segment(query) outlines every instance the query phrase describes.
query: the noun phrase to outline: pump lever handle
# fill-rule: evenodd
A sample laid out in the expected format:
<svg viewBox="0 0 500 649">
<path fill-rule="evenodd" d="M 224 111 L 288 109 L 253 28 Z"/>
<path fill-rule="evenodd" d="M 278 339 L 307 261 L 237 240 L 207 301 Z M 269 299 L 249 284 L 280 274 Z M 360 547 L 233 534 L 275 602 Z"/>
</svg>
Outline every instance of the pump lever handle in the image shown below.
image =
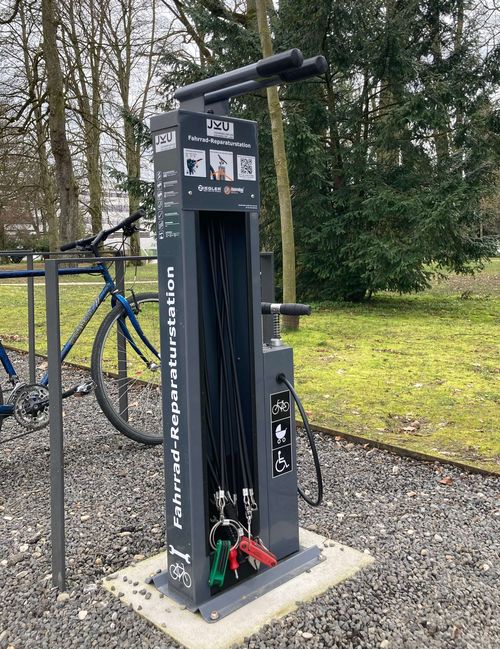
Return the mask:
<svg viewBox="0 0 500 649">
<path fill-rule="evenodd" d="M 290 303 L 275 303 L 261 302 L 262 314 L 266 315 L 271 314 L 278 314 L 294 316 L 310 315 L 312 310 L 310 305 Z"/>
<path fill-rule="evenodd" d="M 302 52 L 298 48 L 293 48 L 287 51 L 282 52 L 260 60 L 257 62 L 213 77 L 189 84 L 176 90 L 174 97 L 181 103 L 197 97 L 201 97 L 207 93 L 229 87 L 243 82 L 273 77 L 286 70 L 300 67 L 304 60 Z"/>
</svg>

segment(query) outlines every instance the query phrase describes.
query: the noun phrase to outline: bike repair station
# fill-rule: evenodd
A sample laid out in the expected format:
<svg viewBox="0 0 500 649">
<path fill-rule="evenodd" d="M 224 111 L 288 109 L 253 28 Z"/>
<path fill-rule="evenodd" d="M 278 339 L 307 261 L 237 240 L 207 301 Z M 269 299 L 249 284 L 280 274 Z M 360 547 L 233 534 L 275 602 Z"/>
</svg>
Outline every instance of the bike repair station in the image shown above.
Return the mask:
<svg viewBox="0 0 500 649">
<path fill-rule="evenodd" d="M 320 56 L 305 60 L 299 50 L 293 49 L 247 66 L 179 89 L 176 93 L 179 109 L 155 116 L 151 121 L 154 155 L 161 331 L 167 554 L 169 567 L 153 579 L 159 590 L 212 623 L 320 562 L 319 547 L 302 548 L 299 543 L 295 401 L 306 424 L 307 419 L 293 387 L 294 371 L 292 349 L 280 341 L 279 314 L 308 315 L 309 306 L 262 303 L 259 238 L 259 163 L 256 122 L 229 117 L 229 99 L 273 85 L 306 79 L 326 71 L 326 60 Z M 322 495 L 321 472 L 312 436 L 307 426 L 318 482 L 317 498 L 301 493 L 312 506 L 320 503 Z M 262 323 L 263 312 L 274 318 L 274 335 L 263 342 Z"/>
</svg>

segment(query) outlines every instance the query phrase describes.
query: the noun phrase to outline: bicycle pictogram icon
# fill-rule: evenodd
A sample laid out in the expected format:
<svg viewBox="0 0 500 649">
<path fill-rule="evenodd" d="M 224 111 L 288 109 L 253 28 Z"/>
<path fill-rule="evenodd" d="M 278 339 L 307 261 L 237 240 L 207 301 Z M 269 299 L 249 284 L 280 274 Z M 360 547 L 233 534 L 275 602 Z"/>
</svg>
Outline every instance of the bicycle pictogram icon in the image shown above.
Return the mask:
<svg viewBox="0 0 500 649">
<path fill-rule="evenodd" d="M 187 588 L 191 588 L 192 582 L 191 578 L 185 568 L 184 564 L 179 562 L 169 565 L 169 573 L 172 579 L 176 581 L 182 581 L 183 585 Z"/>
<path fill-rule="evenodd" d="M 272 413 L 273 415 L 277 415 L 279 413 L 288 413 L 290 408 L 290 406 L 289 402 L 282 399 L 278 399 L 276 403 L 272 406 Z"/>
</svg>

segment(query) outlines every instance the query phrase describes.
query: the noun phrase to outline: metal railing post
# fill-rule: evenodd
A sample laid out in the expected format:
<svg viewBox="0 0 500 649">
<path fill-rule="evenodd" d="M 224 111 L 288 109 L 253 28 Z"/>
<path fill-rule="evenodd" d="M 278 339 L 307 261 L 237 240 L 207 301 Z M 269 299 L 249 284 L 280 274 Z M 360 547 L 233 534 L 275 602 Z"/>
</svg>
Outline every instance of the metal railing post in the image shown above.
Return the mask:
<svg viewBox="0 0 500 649">
<path fill-rule="evenodd" d="M 49 390 L 50 432 L 51 537 L 52 549 L 52 581 L 61 591 L 65 591 L 66 581 L 65 531 L 64 485 L 64 447 L 63 430 L 61 360 L 60 355 L 60 323 L 58 269 L 58 260 L 47 260 L 45 265 L 47 338 L 47 347 Z"/>
<path fill-rule="evenodd" d="M 27 277 L 27 284 L 28 306 L 28 354 L 29 376 L 30 383 L 33 384 L 36 382 L 36 375 L 35 322 L 35 306 L 34 283 L 34 277 Z M 33 270 L 34 266 L 33 262 L 34 252 L 27 253 L 27 270 Z"/>
<path fill-rule="evenodd" d="M 128 421 L 128 390 L 127 367 L 127 354 L 126 341 L 125 337 L 121 331 L 119 326 L 117 326 L 117 351 L 118 373 L 118 397 L 120 414 L 125 421 Z M 116 269 L 115 281 L 120 294 L 125 295 L 125 262 L 122 256 L 118 256 L 115 263 Z"/>
</svg>

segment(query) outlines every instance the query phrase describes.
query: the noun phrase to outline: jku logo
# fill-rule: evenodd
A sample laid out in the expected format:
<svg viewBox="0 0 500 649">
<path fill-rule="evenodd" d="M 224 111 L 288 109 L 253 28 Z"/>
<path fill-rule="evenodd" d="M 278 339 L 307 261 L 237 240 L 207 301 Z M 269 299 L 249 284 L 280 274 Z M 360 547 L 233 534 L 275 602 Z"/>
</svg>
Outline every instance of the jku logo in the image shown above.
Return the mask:
<svg viewBox="0 0 500 649">
<path fill-rule="evenodd" d="M 157 152 L 161 151 L 170 150 L 176 148 L 176 135 L 175 131 L 167 131 L 167 132 L 155 135 L 155 149 Z"/>
<path fill-rule="evenodd" d="M 221 137 L 227 139 L 234 139 L 234 124 L 231 122 L 222 121 L 222 120 L 207 119 L 207 135 L 212 136 Z"/>
</svg>

